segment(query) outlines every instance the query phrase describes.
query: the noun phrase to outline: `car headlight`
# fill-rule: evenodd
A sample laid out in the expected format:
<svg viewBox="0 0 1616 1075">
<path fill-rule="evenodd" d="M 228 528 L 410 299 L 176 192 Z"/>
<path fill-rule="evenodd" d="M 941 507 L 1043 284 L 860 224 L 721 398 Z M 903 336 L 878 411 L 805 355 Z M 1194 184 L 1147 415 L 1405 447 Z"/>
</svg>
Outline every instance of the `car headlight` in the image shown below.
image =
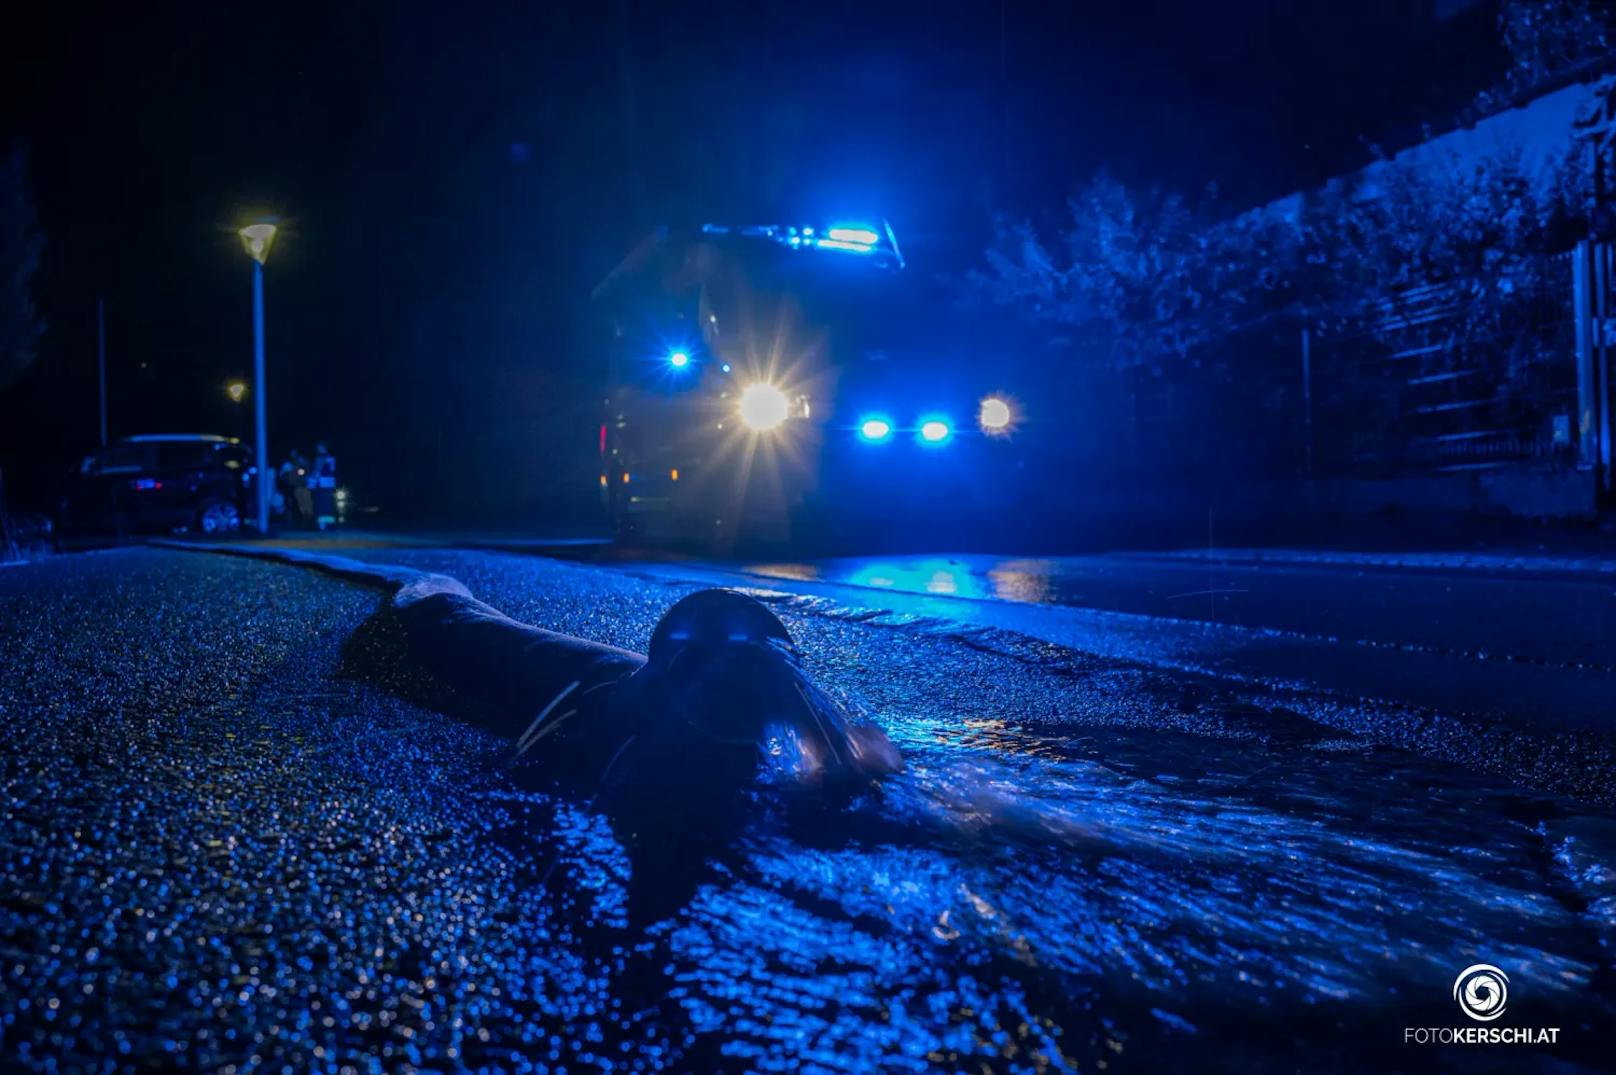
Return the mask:
<svg viewBox="0 0 1616 1075">
<path fill-rule="evenodd" d="M 744 424 L 750 429 L 761 432 L 776 429 L 785 422 L 789 412 L 789 402 L 786 395 L 777 387 L 766 382 L 758 382 L 747 387 L 741 394 L 739 405 L 739 415 Z"/>
<path fill-rule="evenodd" d="M 988 396 L 981 400 L 979 412 L 979 425 L 983 432 L 992 435 L 1009 432 L 1013 419 L 1013 413 L 1008 401 L 996 396 Z"/>
</svg>

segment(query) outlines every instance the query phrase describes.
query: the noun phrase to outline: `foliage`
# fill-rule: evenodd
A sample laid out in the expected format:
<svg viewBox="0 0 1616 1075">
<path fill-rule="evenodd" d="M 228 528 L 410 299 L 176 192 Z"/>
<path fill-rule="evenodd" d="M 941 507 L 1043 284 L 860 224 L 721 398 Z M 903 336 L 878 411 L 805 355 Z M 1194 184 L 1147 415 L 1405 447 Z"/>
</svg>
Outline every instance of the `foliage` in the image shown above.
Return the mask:
<svg viewBox="0 0 1616 1075">
<path fill-rule="evenodd" d="M 1570 143 L 1526 166 L 1519 156 L 1468 154 L 1461 139 L 1437 152 L 1417 151 L 1377 163 L 1319 190 L 1236 215 L 1219 205 L 1214 191 L 1199 200 L 1132 188 L 1101 174 L 1069 197 L 1063 219 L 1049 227 L 999 218 L 984 269 L 971 278 L 971 293 L 1020 312 L 1029 322 L 1058 333 L 1091 360 L 1122 367 L 1151 365 L 1274 318 L 1304 316 L 1321 331 L 1349 332 L 1395 308 L 1400 297 L 1423 286 L 1442 285 L 1463 311 L 1455 328 L 1460 334 L 1497 315 L 1501 305 L 1543 283 L 1548 255 L 1567 248 L 1591 218 L 1593 181 L 1589 156 Z M 1607 20 L 1592 0 L 1503 0 L 1498 29 L 1513 64 L 1504 84 L 1477 103 L 1493 110 L 1570 72 L 1585 71 L 1610 57 Z"/>
<path fill-rule="evenodd" d="M 1214 195 L 1199 203 L 1154 191 L 1136 191 L 1103 174 L 1079 189 L 1067 202 L 1068 220 L 1050 232 L 1026 223 L 998 222 L 996 242 L 987 254 L 988 268 L 973 279 L 977 288 L 997 303 L 1014 307 L 1030 320 L 1068 330 L 1084 351 L 1110 353 L 1118 365 L 1133 365 L 1162 352 L 1183 354 L 1203 339 L 1229 330 L 1242 316 L 1270 304 L 1287 289 L 1288 279 L 1277 268 L 1295 257 L 1290 230 L 1265 217 L 1250 215 L 1216 224 Z"/>
<path fill-rule="evenodd" d="M 15 148 L 0 161 L 0 386 L 4 386 L 32 362 L 38 341 L 44 330 L 44 323 L 31 296 L 30 284 L 40 265 L 44 244 L 43 237 L 37 227 L 36 213 L 29 186 L 26 152 Z"/>
<path fill-rule="evenodd" d="M 1350 332 L 1396 303 L 1398 296 L 1423 285 L 1449 284 L 1476 318 L 1488 317 L 1485 301 L 1532 289 L 1547 266 L 1543 255 L 1565 248 L 1586 214 L 1587 158 L 1568 147 L 1561 156 L 1532 170 L 1512 156 L 1384 161 L 1323 189 L 1238 215 L 1221 214 L 1214 193 L 1194 204 L 1182 197 L 1132 189 L 1105 175 L 1092 180 L 1068 200 L 1066 219 L 1052 229 L 1001 220 L 984 270 L 972 280 L 978 293 L 1070 337 L 1080 352 L 1121 367 L 1150 364 L 1274 318 L 1304 315 L 1322 331 Z"/>
<path fill-rule="evenodd" d="M 1611 56 L 1608 17 L 1591 0 L 1504 0 L 1499 9 L 1498 26 L 1501 41 L 1511 57 L 1511 69 L 1507 77 L 1508 89 L 1519 92 L 1541 87 L 1560 76 Z"/>
</svg>

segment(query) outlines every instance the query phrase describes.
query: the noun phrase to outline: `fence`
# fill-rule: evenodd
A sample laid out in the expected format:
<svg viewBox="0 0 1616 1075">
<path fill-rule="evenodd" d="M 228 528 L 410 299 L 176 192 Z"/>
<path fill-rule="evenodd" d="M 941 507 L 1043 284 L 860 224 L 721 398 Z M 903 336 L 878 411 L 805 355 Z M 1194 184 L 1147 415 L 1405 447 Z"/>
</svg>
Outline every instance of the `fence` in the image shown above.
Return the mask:
<svg viewBox="0 0 1616 1075">
<path fill-rule="evenodd" d="M 1500 277 L 1453 280 L 1406 290 L 1360 313 L 1356 332 L 1334 336 L 1306 330 L 1300 346 L 1307 350 L 1314 473 L 1324 477 L 1376 477 L 1480 470 L 1534 462 L 1571 464 L 1577 461 L 1577 328 L 1571 254 L 1543 258 Z"/>
</svg>

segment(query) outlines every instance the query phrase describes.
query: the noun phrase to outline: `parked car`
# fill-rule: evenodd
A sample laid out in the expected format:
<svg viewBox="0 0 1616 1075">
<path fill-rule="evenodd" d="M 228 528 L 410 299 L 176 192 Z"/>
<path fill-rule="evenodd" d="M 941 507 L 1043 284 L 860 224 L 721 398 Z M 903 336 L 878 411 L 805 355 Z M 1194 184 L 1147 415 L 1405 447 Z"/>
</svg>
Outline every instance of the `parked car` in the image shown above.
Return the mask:
<svg viewBox="0 0 1616 1075">
<path fill-rule="evenodd" d="M 211 535 L 238 531 L 246 511 L 254 467 L 251 450 L 237 439 L 205 434 L 166 434 L 127 437 L 85 458 L 70 476 L 59 507 L 58 522 L 62 532 L 168 532 L 192 530 Z"/>
</svg>

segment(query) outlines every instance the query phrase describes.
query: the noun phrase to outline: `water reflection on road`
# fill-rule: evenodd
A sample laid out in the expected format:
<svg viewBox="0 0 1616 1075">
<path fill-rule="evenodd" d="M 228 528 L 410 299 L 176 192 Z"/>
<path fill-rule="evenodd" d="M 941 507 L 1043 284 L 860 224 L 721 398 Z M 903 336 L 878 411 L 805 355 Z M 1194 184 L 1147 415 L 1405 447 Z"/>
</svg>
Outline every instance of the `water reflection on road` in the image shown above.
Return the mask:
<svg viewBox="0 0 1616 1075">
<path fill-rule="evenodd" d="M 1045 604 L 1057 598 L 1050 580 L 1057 567 L 1055 560 L 962 558 L 941 556 L 918 558 L 764 563 L 746 566 L 749 572 L 786 580 L 839 582 L 862 587 L 974 599 L 994 599 Z"/>
<path fill-rule="evenodd" d="M 1458 969 L 1482 960 L 1508 968 L 1517 997 L 1564 1022 L 1612 1012 L 1594 991 L 1611 918 L 1576 914 L 1571 878 L 1544 869 L 1556 852 L 1608 877 L 1610 844 L 1591 850 L 1574 826 L 1553 804 L 1431 770 L 1406 755 L 1328 747 L 1285 752 L 1191 737 L 1107 732 L 1077 740 L 1032 741 L 1006 728 L 910 736 L 912 771 L 836 821 L 756 832 L 745 873 L 705 889 L 670 935 L 680 998 L 701 1028 L 731 1035 L 731 1052 L 760 1067 L 788 1069 L 806 1041 L 824 1069 L 861 1070 L 878 1056 L 905 1055 L 915 1070 L 976 1060 L 1066 1071 L 1107 1061 L 1129 1068 L 1167 1068 L 1192 1039 L 1235 1067 L 1280 1050 L 1301 1066 L 1326 1065 L 1337 1048 L 1396 1063 L 1401 1027 L 1435 1012 L 1447 1026 L 1444 991 Z"/>
</svg>

